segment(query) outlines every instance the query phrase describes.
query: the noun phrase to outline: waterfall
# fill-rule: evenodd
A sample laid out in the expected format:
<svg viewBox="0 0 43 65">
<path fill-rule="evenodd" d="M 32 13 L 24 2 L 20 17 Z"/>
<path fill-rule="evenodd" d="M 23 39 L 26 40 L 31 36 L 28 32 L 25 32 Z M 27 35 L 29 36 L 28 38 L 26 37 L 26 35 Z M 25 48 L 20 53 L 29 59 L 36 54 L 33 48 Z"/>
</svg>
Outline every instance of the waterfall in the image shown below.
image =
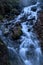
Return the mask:
<svg viewBox="0 0 43 65">
<path fill-rule="evenodd" d="M 29 6 L 24 8 L 21 13 L 21 14 L 16 17 L 18 18 L 14 18 L 16 19 L 9 22 L 12 24 L 13 22 L 13 25 L 18 22 L 21 24 L 22 28 L 22 30 L 23 34 L 19 40 L 21 40 L 21 42 L 18 49 L 19 49 L 18 51 L 16 47 L 16 50 L 13 44 L 15 43 L 19 44 L 18 43 L 9 39 L 9 37 L 5 38 L 7 37 L 5 37 L 0 33 L 2 35 L 1 38 L 4 42 L 5 43 L 6 43 L 8 50 L 10 54 L 10 58 L 12 63 L 14 63 L 11 65 L 16 65 L 14 64 L 15 60 L 14 62 L 16 56 L 16 61 L 18 59 L 19 60 L 18 63 L 20 61 L 21 65 L 41 65 L 41 59 L 42 55 L 41 48 L 39 44 L 40 42 L 37 37 L 37 35 L 34 30 L 33 26 L 35 25 L 37 18 L 37 11 L 41 9 L 39 8 L 38 7 L 39 2 L 34 5 Z M 25 5 L 27 5 L 28 0 L 25 0 L 26 4 L 25 2 Z M 23 21 L 23 17 L 27 19 Z M 1 29 L 3 30 L 3 25 Z M 23 61 L 24 64 L 22 64 Z M 19 65 L 20 65 L 20 64 L 16 64 Z M 24 1 L 22 2 L 24 3 Z M 20 60 L 22 59 L 22 61 Z M 14 23 L 14 21 L 15 21 L 15 22 Z M 12 61 L 12 59 L 13 59 L 13 60 Z M 43 65 L 43 64 L 42 63 L 42 65 Z M 21 59 L 20 59 L 20 58 L 21 58 Z"/>
<path fill-rule="evenodd" d="M 36 0 L 20 0 L 20 3 L 21 7 L 24 7 L 32 5 L 36 3 L 38 1 Z"/>
<path fill-rule="evenodd" d="M 37 17 L 37 11 L 41 9 L 40 8 L 38 9 L 37 5 L 38 7 L 39 2 L 37 2 L 37 4 L 27 7 L 25 7 L 22 11 L 24 12 L 20 14 L 16 19 L 16 21 L 22 20 L 20 19 L 25 15 L 26 15 L 25 18 L 27 15 L 27 19 L 30 20 L 35 17 L 35 20 L 34 20 L 30 22 L 28 21 L 24 21 L 22 24 L 21 22 L 22 30 L 24 34 L 22 37 L 22 41 L 23 40 L 20 46 L 19 50 L 19 54 L 23 61 L 24 61 L 25 65 L 41 65 L 41 59 L 40 59 L 42 55 L 41 50 L 39 43 L 40 43 L 38 39 L 36 34 L 34 33 L 33 28 L 34 24 L 36 23 Z M 37 7 L 37 8 L 35 12 L 31 10 L 32 6 L 33 8 Z M 32 22 L 32 26 L 31 23 L 31 22 Z M 28 30 L 29 27 L 29 32 Z M 27 23 L 27 24 L 26 25 L 26 23 Z M 29 25 L 29 23 L 30 23 L 30 24 Z"/>
</svg>

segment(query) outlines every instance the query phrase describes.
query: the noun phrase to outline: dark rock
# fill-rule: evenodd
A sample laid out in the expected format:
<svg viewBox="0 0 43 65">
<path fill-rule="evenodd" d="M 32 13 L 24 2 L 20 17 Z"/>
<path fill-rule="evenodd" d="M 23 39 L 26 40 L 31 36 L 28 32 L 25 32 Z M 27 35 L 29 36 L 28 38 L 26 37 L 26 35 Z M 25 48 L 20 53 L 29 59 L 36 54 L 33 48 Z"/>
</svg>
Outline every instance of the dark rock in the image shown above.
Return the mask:
<svg viewBox="0 0 43 65">
<path fill-rule="evenodd" d="M 35 6 L 30 9 L 35 12 L 37 10 L 37 6 L 36 8 Z"/>
<path fill-rule="evenodd" d="M 32 29 L 28 29 L 28 33 L 30 30 Z"/>
<path fill-rule="evenodd" d="M 29 25 L 33 25 L 33 20 L 31 20 L 27 23 L 29 23 Z"/>
<path fill-rule="evenodd" d="M 30 45 L 29 49 L 26 54 L 27 55 L 27 59 L 31 58 L 30 59 L 32 58 L 32 60 L 35 56 L 35 52 L 34 54 L 35 50 L 34 45 Z"/>
<path fill-rule="evenodd" d="M 17 26 L 21 26 L 20 22 L 18 22 L 14 25 Z"/>
<path fill-rule="evenodd" d="M 42 10 L 38 12 L 38 19 L 35 25 L 35 27 L 36 33 L 37 33 L 40 40 L 42 52 L 43 52 L 43 10 Z"/>
<path fill-rule="evenodd" d="M 30 16 L 30 18 L 28 17 L 27 21 L 30 21 L 35 20 L 35 17 L 33 16 L 34 17 Z"/>
<path fill-rule="evenodd" d="M 27 21 L 27 17 L 29 16 L 26 15 L 24 15 L 20 18 L 21 22 L 23 22 Z"/>
<path fill-rule="evenodd" d="M 9 62 L 8 55 L 8 51 L 6 46 L 0 39 L 0 65 L 10 65 Z"/>
<path fill-rule="evenodd" d="M 12 35 L 13 39 L 20 39 L 18 38 L 22 35 L 22 31 L 20 26 L 18 26 L 14 27 L 14 29 L 12 31 Z"/>
</svg>

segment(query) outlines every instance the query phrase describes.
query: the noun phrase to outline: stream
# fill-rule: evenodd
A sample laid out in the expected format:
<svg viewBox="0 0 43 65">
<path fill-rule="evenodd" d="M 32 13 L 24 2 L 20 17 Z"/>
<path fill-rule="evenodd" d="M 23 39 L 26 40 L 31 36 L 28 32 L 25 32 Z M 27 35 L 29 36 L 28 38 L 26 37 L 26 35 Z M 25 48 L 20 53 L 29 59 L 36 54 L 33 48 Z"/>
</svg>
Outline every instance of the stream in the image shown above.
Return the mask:
<svg viewBox="0 0 43 65">
<path fill-rule="evenodd" d="M 18 58 L 20 57 L 22 61 L 24 64 L 24 65 L 43 65 L 43 64 L 41 64 L 42 52 L 41 51 L 40 42 L 38 38 L 36 33 L 35 33 L 33 25 L 34 26 L 35 25 L 37 18 L 37 11 L 41 9 L 39 8 L 38 7 L 39 2 L 38 4 L 37 2 L 37 4 L 29 6 L 30 7 L 26 7 L 22 10 L 21 14 L 16 17 L 18 18 L 14 18 L 16 19 L 10 21 L 9 23 L 7 20 L 7 22 L 3 24 L 4 23 L 0 24 L 1 25 L 2 25 L 0 28 L 0 37 L 6 45 L 8 49 L 11 61 L 13 62 L 11 63 L 15 63 L 14 62 L 14 57 L 16 53 L 16 56 L 20 56 Z M 16 41 L 18 40 L 14 41 L 10 39 L 10 35 L 6 36 L 8 37 L 4 36 L 4 35 L 3 31 L 5 27 L 6 23 L 8 26 L 9 30 L 10 30 L 12 26 L 16 23 L 19 22 L 21 24 L 22 28 L 22 30 L 23 34 L 19 40 L 20 41 L 22 42 L 20 42 Z M 19 46 L 17 47 L 16 48 L 14 44 L 18 44 L 19 42 Z M 24 21 L 23 19 L 24 16 Z M 20 59 L 19 60 L 21 63 Z M 22 63 L 21 65 L 23 65 Z M 33 9 L 32 10 L 32 8 L 33 8 Z M 14 23 L 14 21 L 15 21 L 15 22 Z M 9 26 L 9 24 L 10 24 L 10 25 Z M 6 29 L 6 31 L 7 31 L 7 30 Z M 14 64 L 14 65 L 15 65 L 16 64 Z M 12 64 L 12 65 L 13 65 L 13 64 Z"/>
</svg>

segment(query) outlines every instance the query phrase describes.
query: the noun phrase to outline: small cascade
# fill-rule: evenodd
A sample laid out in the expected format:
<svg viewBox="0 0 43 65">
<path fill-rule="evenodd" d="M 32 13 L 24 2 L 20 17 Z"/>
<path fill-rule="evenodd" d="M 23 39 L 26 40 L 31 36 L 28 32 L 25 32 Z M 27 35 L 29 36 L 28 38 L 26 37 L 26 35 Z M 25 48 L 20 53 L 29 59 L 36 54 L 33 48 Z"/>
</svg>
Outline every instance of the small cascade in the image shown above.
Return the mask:
<svg viewBox="0 0 43 65">
<path fill-rule="evenodd" d="M 3 30 L 5 24 L 2 25 L 0 32 L 0 37 L 4 42 L 5 43 L 6 43 L 8 50 L 10 54 L 10 59 L 13 59 L 12 62 L 13 63 L 14 58 L 15 60 L 15 54 L 17 58 L 16 59 L 18 58 L 21 64 L 22 65 L 41 65 L 41 60 L 42 54 L 40 46 L 39 42 L 40 44 L 40 42 L 37 37 L 37 35 L 34 30 L 33 26 L 35 25 L 37 18 L 37 11 L 41 9 L 39 7 L 38 9 L 39 1 L 37 4 L 26 7 L 22 10 L 21 14 L 17 16 L 18 17 L 11 21 L 10 22 L 9 30 L 10 29 L 12 24 L 13 25 L 16 23 L 20 23 L 22 27 L 22 30 L 23 34 L 19 40 L 21 40 L 19 47 L 20 48 L 15 48 L 15 47 L 14 43 L 18 44 L 17 41 L 14 41 L 10 39 L 9 34 L 8 37 L 5 37 L 2 32 L 1 30 Z M 21 59 L 22 61 L 22 62 L 20 61 Z M 24 64 L 21 63 L 23 62 Z M 15 22 L 14 23 L 14 21 L 15 21 Z M 17 50 L 18 49 L 20 50 Z M 18 65 L 19 65 L 19 64 L 18 63 Z M 42 65 L 43 65 L 43 64 L 42 63 Z"/>
<path fill-rule="evenodd" d="M 34 32 L 33 34 L 33 31 L 28 32 L 28 29 L 26 23 L 24 23 L 22 24 L 23 28 L 24 29 L 22 29 L 24 34 L 26 35 L 22 36 L 23 40 L 24 39 L 21 44 L 20 47 L 19 53 L 21 57 L 26 65 L 35 65 L 33 64 L 37 65 L 41 65 L 40 64 L 41 51 L 39 44 L 39 39 L 38 41 L 37 36 Z M 32 29 L 32 28 L 31 27 L 31 29 Z"/>
<path fill-rule="evenodd" d="M 24 23 L 21 23 L 22 26 L 22 31 L 23 31 L 24 35 L 22 36 L 22 39 L 23 39 L 22 43 L 21 42 L 20 49 L 19 49 L 19 54 L 20 54 L 20 56 L 26 65 L 40 65 L 40 58 L 41 58 L 41 55 L 42 53 L 41 53 L 41 49 L 39 44 L 39 41 L 36 34 L 34 33 L 34 31 L 33 31 L 33 27 L 37 19 L 37 11 L 38 11 L 38 8 L 36 9 L 36 11 L 32 11 L 31 9 L 32 9 L 32 7 L 34 8 L 37 7 L 37 5 L 40 3 L 37 3 L 37 4 L 29 7 L 26 7 L 23 9 L 24 15 L 27 15 L 27 18 L 28 20 L 24 21 Z M 32 25 L 31 25 L 31 22 L 32 22 Z M 33 19 L 33 21 L 31 21 Z M 30 20 L 30 21 L 27 21 Z M 34 17 L 35 17 L 35 18 Z M 31 22 L 30 22 L 31 21 Z M 27 23 L 27 24 L 26 24 Z M 30 23 L 30 24 L 29 23 Z"/>
</svg>

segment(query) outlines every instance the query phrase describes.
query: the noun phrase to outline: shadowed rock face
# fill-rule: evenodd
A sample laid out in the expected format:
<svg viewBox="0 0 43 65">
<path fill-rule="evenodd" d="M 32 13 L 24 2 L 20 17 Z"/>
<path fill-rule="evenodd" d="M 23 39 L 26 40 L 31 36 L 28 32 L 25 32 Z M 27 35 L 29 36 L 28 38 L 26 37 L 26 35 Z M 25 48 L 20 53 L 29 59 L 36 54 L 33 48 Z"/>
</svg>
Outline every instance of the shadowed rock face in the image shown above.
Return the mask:
<svg viewBox="0 0 43 65">
<path fill-rule="evenodd" d="M 41 47 L 43 52 L 43 10 L 41 11 L 39 11 L 38 14 L 38 19 L 35 25 L 35 29 L 38 35 L 41 42 Z"/>
<path fill-rule="evenodd" d="M 1 40 L 0 43 L 0 65 L 11 65 L 9 64 L 8 55 L 7 48 Z"/>
</svg>

